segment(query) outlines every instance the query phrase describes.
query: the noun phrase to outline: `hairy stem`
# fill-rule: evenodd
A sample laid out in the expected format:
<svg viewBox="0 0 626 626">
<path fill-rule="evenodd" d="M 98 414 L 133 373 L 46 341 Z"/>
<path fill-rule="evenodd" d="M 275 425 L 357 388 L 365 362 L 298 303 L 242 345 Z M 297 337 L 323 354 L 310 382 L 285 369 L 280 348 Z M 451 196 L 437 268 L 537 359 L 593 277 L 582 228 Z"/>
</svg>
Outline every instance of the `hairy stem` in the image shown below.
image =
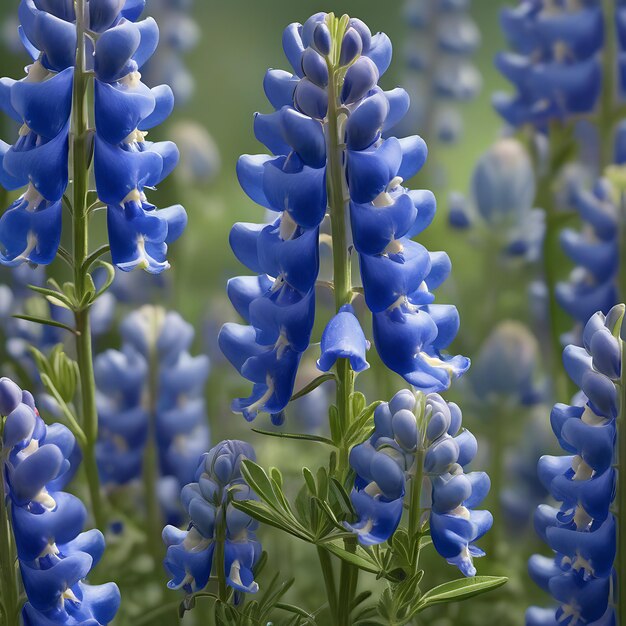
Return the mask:
<svg viewBox="0 0 626 626">
<path fill-rule="evenodd" d="M 77 49 L 74 79 L 71 144 L 73 181 L 73 249 L 74 283 L 78 305 L 74 312 L 76 328 L 76 350 L 80 374 L 82 409 L 82 427 L 88 441 L 83 450 L 84 464 L 91 500 L 91 508 L 96 526 L 103 531 L 106 527 L 105 510 L 102 499 L 95 450 L 98 434 L 98 419 L 95 394 L 95 379 L 93 366 L 92 341 L 88 307 L 82 303 L 87 289 L 87 277 L 82 264 L 89 255 L 88 237 L 89 221 L 87 201 L 90 155 L 89 117 L 87 112 L 89 80 L 85 65 L 86 0 L 75 0 L 77 40 Z"/>
</svg>

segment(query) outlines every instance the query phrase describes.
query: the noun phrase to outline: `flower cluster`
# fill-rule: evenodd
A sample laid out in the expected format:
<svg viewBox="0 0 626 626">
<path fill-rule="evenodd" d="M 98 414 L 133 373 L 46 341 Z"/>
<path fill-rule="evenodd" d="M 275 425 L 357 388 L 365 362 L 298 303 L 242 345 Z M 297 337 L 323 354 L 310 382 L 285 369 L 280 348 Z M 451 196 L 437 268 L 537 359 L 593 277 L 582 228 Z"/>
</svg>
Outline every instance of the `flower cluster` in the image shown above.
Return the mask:
<svg viewBox="0 0 626 626">
<path fill-rule="evenodd" d="M 597 311 L 607 314 L 618 301 L 617 277 L 619 265 L 619 212 L 613 201 L 613 188 L 607 179 L 599 179 L 591 192 L 576 184 L 571 191 L 571 204 L 580 216 L 584 224 L 583 229 L 579 232 L 572 229 L 564 229 L 561 234 L 561 245 L 566 255 L 577 264 L 567 281 L 556 285 L 556 297 L 560 305 L 575 321 L 575 326 L 572 332 L 566 335 L 564 343 L 573 343 L 581 346 L 582 330 L 588 319 Z"/>
<path fill-rule="evenodd" d="M 404 10 L 405 19 L 411 30 L 406 52 L 408 68 L 417 75 L 411 89 L 412 106 L 409 118 L 412 127 L 445 143 L 454 143 L 462 132 L 462 117 L 452 103 L 471 101 L 479 94 L 482 84 L 482 77 L 471 61 L 472 56 L 480 44 L 480 32 L 468 12 L 470 2 L 454 0 L 408 0 Z"/>
<path fill-rule="evenodd" d="M 615 622 L 612 594 L 616 545 L 616 523 L 610 508 L 615 495 L 616 472 L 614 468 L 618 405 L 616 384 L 621 374 L 621 349 L 619 335 L 625 309 L 623 304 L 612 308 L 606 317 L 600 312 L 593 315 L 583 330 L 583 347 L 568 345 L 564 352 L 564 363 L 569 375 L 581 390 L 572 405 L 556 404 L 551 412 L 551 425 L 560 445 L 568 454 L 564 456 L 545 456 L 540 459 L 538 469 L 541 480 L 561 506 L 540 505 L 535 514 L 535 528 L 554 553 L 554 557 L 532 556 L 529 562 L 530 575 L 539 586 L 553 596 L 558 608 L 542 609 L 533 607 L 528 610 L 526 623 L 530 626 L 552 625 L 557 622 L 610 624 Z"/>
<path fill-rule="evenodd" d="M 480 228 L 482 232 L 491 238 L 494 233 L 502 249 L 510 256 L 524 256 L 532 260 L 538 256 L 543 237 L 544 227 L 544 212 L 533 208 L 536 188 L 533 167 L 527 152 L 521 143 L 511 138 L 499 140 L 480 157 L 474 169 L 472 179 L 472 203 L 457 194 L 451 194 L 449 216 L 450 226 L 460 230 Z"/>
<path fill-rule="evenodd" d="M 241 476 L 241 462 L 246 459 L 255 460 L 254 449 L 243 441 L 229 440 L 220 443 L 202 457 L 193 483 L 186 485 L 181 492 L 182 502 L 190 517 L 189 530 L 182 531 L 172 526 L 167 526 L 162 533 L 167 547 L 165 566 L 172 578 L 168 586 L 173 589 L 182 589 L 189 594 L 203 589 L 207 584 L 214 568 L 223 567 L 228 585 L 237 592 L 255 593 L 258 589 L 252 570 L 261 556 L 261 547 L 254 534 L 258 523 L 232 506 L 232 501 L 254 499 L 255 495 Z M 222 543 L 223 564 L 212 562 L 218 553 L 217 543 Z"/>
<path fill-rule="evenodd" d="M 501 27 L 515 53 L 500 53 L 495 60 L 498 70 L 515 85 L 516 92 L 513 96 L 500 93 L 494 95 L 494 106 L 507 123 L 515 127 L 530 123 L 542 129 L 551 119 L 561 119 L 569 115 L 590 113 L 594 107 L 600 94 L 602 81 L 601 64 L 598 54 L 604 44 L 604 17 L 601 2 L 570 3 L 547 0 L 523 0 L 514 8 L 502 10 Z"/>
<path fill-rule="evenodd" d="M 9 379 L 3 377 L 0 381 L 0 415 L 7 417 L 1 421 L 0 458 L 1 480 L 6 481 L 3 491 L 8 490 L 6 500 L 17 550 L 21 575 L 28 602 L 23 606 L 22 615 L 25 626 L 63 624 L 67 626 L 83 624 L 106 625 L 114 618 L 120 603 L 119 590 L 114 583 L 96 586 L 87 585 L 83 580 L 101 557 L 104 549 L 104 538 L 97 529 L 81 533 L 88 514 L 80 499 L 62 490 L 72 477 L 80 461 L 80 455 L 74 438 L 67 428 L 59 424 L 47 426 L 39 416 L 31 394 L 22 390 Z"/>
<path fill-rule="evenodd" d="M 209 372 L 209 362 L 206 356 L 191 356 L 188 352 L 194 336 L 193 328 L 175 312 L 168 313 L 157 307 L 145 306 L 130 314 L 120 326 L 124 343 L 121 351 L 109 350 L 96 357 L 95 369 L 98 392 L 97 400 L 100 426 L 97 457 L 103 483 L 114 486 L 126 484 L 140 477 L 147 438 L 153 436 L 158 449 L 160 472 L 159 490 L 163 493 L 172 493 L 191 481 L 195 473 L 198 459 L 209 446 L 209 433 L 203 389 Z"/>
<path fill-rule="evenodd" d="M 190 14 L 194 0 L 151 0 L 149 6 L 150 13 L 161 26 L 161 33 L 159 50 L 146 66 L 144 74 L 147 84 L 154 85 L 165 83 L 171 87 L 175 96 L 177 105 L 186 104 L 193 95 L 195 85 L 193 77 L 185 65 L 183 58 L 184 54 L 191 51 L 198 44 L 200 33 L 199 28 Z"/>
<path fill-rule="evenodd" d="M 178 151 L 172 142 L 152 143 L 145 140 L 146 131 L 162 122 L 173 108 L 173 93 L 167 85 L 150 89 L 141 82 L 140 68 L 152 55 L 158 43 L 158 27 L 152 18 L 137 22 L 144 5 L 143 0 L 124 3 L 92 0 L 84 17 L 88 40 L 86 47 L 94 50 L 83 61 L 95 75 L 94 112 L 95 129 L 94 152 L 94 171 L 99 200 L 106 205 L 112 260 L 120 269 L 127 270 L 139 266 L 153 273 L 167 268 L 166 245 L 181 235 L 186 223 L 186 214 L 182 207 L 176 206 L 158 211 L 146 199 L 143 188 L 156 186 L 172 171 L 178 159 Z M 47 264 L 53 260 L 59 247 L 62 225 L 62 198 L 68 184 L 69 139 L 74 81 L 82 80 L 75 68 L 78 46 L 74 1 L 62 0 L 52 7 L 32 0 L 22 0 L 19 12 L 24 44 L 34 61 L 27 68 L 27 77 L 18 81 L 4 78 L 0 85 L 0 108 L 21 125 L 18 141 L 12 146 L 3 143 L 0 147 L 0 183 L 9 191 L 27 186 L 26 192 L 0 217 L 0 263 L 14 265 L 24 262 Z M 80 134 L 83 129 L 71 129 Z"/>
<path fill-rule="evenodd" d="M 327 186 L 337 173 L 328 171 L 330 161 L 341 163 L 342 204 L 347 197 L 344 220 L 350 224 L 352 246 L 358 255 L 366 302 L 373 315 L 373 338 L 385 365 L 425 392 L 446 390 L 452 377 L 464 372 L 470 363 L 463 357 L 443 357 L 440 352 L 450 344 L 458 329 L 458 314 L 454 306 L 433 305 L 433 290 L 446 279 L 451 266 L 446 253 L 431 253 L 411 239 L 427 227 L 435 215 L 435 199 L 429 191 L 408 191 L 401 183 L 418 172 L 428 155 L 424 141 L 416 136 L 399 139 L 388 133 L 405 115 L 409 107 L 409 95 L 401 88 L 385 92 L 376 84 L 391 62 L 391 42 L 384 33 L 373 35 L 361 20 L 345 18 L 340 36 L 331 37 L 327 13 L 317 13 L 304 24 L 291 24 L 284 32 L 283 47 L 295 73 L 270 69 L 264 81 L 265 91 L 276 112 L 255 117 L 255 134 L 275 155 L 242 156 L 238 165 L 239 180 L 248 196 L 280 216 L 270 225 L 236 224 L 231 233 L 231 245 L 238 259 L 261 276 L 231 279 L 228 289 L 232 304 L 249 325 L 226 324 L 220 335 L 221 349 L 241 374 L 255 384 L 251 396 L 234 402 L 233 409 L 252 420 L 260 410 L 279 416 L 290 398 L 301 355 L 308 346 L 315 316 L 315 285 L 319 267 L 319 229 L 328 209 Z"/>
<path fill-rule="evenodd" d="M 449 563 L 457 566 L 464 575 L 473 576 L 476 572 L 472 558 L 485 554 L 474 543 L 488 531 L 492 523 L 490 512 L 471 510 L 486 497 L 491 483 L 484 472 L 465 473 L 464 469 L 473 459 L 477 451 L 477 441 L 469 431 L 461 429 L 462 417 L 459 407 L 453 403 L 448 403 L 438 394 L 416 394 L 404 389 L 395 395 L 390 402 L 378 406 L 374 415 L 375 431 L 369 440 L 353 448 L 350 455 L 350 463 L 357 476 L 351 498 L 358 517 L 357 522 L 346 526 L 357 533 L 360 544 L 369 545 L 382 543 L 392 536 L 401 520 L 408 482 L 425 477 L 431 487 L 428 505 L 430 509 L 430 532 L 435 548 Z M 421 503 L 411 502 L 409 506 L 418 507 Z"/>
</svg>

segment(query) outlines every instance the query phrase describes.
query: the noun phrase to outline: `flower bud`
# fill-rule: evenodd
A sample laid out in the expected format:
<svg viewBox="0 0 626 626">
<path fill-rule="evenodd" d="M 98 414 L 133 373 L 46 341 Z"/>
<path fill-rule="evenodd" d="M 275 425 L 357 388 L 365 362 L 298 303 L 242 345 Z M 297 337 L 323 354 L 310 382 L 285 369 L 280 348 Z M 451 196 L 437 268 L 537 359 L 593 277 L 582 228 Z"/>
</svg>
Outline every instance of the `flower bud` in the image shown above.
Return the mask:
<svg viewBox="0 0 626 626">
<path fill-rule="evenodd" d="M 322 22 L 317 25 L 313 33 L 313 42 L 318 52 L 323 55 L 326 56 L 330 54 L 332 42 L 330 32 L 327 25 Z"/>
<path fill-rule="evenodd" d="M 302 57 L 302 68 L 305 75 L 309 80 L 319 87 L 323 88 L 327 86 L 329 78 L 328 73 L 328 68 L 325 60 L 312 48 L 307 48 Z"/>
<path fill-rule="evenodd" d="M 17 384 L 8 378 L 4 377 L 0 379 L 0 416 L 7 416 L 18 407 L 22 398 L 22 391 Z"/>
<path fill-rule="evenodd" d="M 357 30 L 353 28 L 348 28 L 342 40 L 340 54 L 339 65 L 344 66 L 348 65 L 361 55 L 363 48 L 363 42 Z"/>
</svg>

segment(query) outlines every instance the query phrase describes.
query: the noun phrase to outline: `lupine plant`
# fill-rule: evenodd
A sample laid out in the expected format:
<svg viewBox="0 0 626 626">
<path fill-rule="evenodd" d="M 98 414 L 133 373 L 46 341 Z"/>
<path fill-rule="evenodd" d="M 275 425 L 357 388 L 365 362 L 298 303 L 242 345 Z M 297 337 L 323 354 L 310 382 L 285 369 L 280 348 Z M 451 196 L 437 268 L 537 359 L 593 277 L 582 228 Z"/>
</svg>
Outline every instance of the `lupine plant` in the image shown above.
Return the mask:
<svg viewBox="0 0 626 626">
<path fill-rule="evenodd" d="M 277 215 L 269 224 L 235 224 L 229 240 L 237 258 L 257 275 L 230 279 L 227 295 L 247 325 L 227 323 L 220 333 L 220 347 L 236 369 L 253 385 L 250 395 L 233 401 L 232 409 L 251 422 L 261 413 L 269 414 L 274 425 L 283 425 L 287 403 L 331 379 L 336 387 L 336 401 L 329 411 L 330 438 L 278 431 L 277 436 L 318 442 L 331 448 L 329 464 L 316 472 L 303 468 L 304 484 L 293 506 L 284 495 L 280 471 L 266 472 L 249 459 L 241 462 L 242 475 L 260 499 L 233 502 L 234 508 L 316 546 L 326 587 L 330 624 L 407 623 L 428 606 L 499 586 L 506 579 L 482 577 L 469 583 L 455 582 L 420 592 L 419 554 L 429 534 L 437 551 L 469 577 L 476 573 L 472 558 L 483 553 L 474 543 L 491 527 L 491 514 L 474 510 L 490 489 L 487 474 L 463 471 L 476 453 L 476 440 L 461 428 L 461 410 L 438 395 L 469 368 L 468 358 L 441 353 L 455 337 L 460 322 L 455 306 L 435 304 L 433 291 L 449 276 L 450 262 L 445 252 L 432 253 L 414 240 L 433 220 L 436 202 L 430 191 L 408 191 L 402 182 L 417 173 L 426 160 L 427 148 L 421 137 L 395 138 L 393 128 L 409 110 L 409 95 L 400 88 L 384 92 L 377 84 L 391 62 L 391 42 L 383 32 L 373 35 L 361 20 L 319 12 L 302 24 L 290 24 L 283 33 L 283 48 L 294 72 L 268 70 L 263 89 L 275 112 L 255 115 L 254 134 L 273 154 L 240 157 L 237 172 L 244 191 L 256 202 Z M 320 231 L 329 232 L 332 242 L 334 311 L 321 336 L 320 376 L 294 397 L 294 382 L 303 353 L 309 349 L 315 320 Z M 352 305 L 362 295 L 372 318 L 372 338 L 382 362 L 411 385 L 386 404 L 370 403 L 355 388 L 355 377 L 368 368 L 367 353 L 370 344 Z M 375 573 L 388 582 L 376 605 L 366 604 L 369 593 L 357 594 L 360 571 Z M 357 260 L 363 287 L 353 284 L 351 266 Z M 399 528 L 405 505 L 408 510 L 408 526 Z M 342 562 L 337 581 L 334 560 Z"/>
<path fill-rule="evenodd" d="M 448 144 L 457 142 L 463 130 L 463 120 L 456 104 L 471 101 L 478 95 L 482 86 L 482 78 L 471 58 L 480 44 L 481 35 L 469 12 L 471 2 L 467 0 L 407 0 L 404 10 L 404 16 L 410 30 L 405 52 L 411 89 L 412 105 L 408 118 L 413 128 L 417 129 L 431 141 L 437 141 Z"/>
<path fill-rule="evenodd" d="M 612 504 L 616 502 L 618 513 L 626 508 L 626 490 L 620 475 L 626 453 L 625 432 L 621 417 L 626 403 L 622 370 L 624 337 L 623 324 L 625 305 L 612 307 L 607 316 L 598 311 L 588 321 L 582 334 L 582 346 L 568 345 L 563 354 L 565 368 L 580 391 L 571 404 L 556 404 L 552 410 L 550 421 L 559 444 L 568 455 L 542 457 L 537 468 L 541 479 L 559 506 L 540 505 L 535 514 L 535 528 L 554 553 L 551 557 L 536 555 L 529 560 L 529 572 L 534 581 L 554 598 L 555 608 L 529 608 L 525 622 L 530 626 L 545 626 L 562 622 L 604 624 L 620 623 L 626 611 L 626 593 L 620 581 L 626 556 L 626 535 L 621 515 L 617 525 Z"/>
<path fill-rule="evenodd" d="M 91 587 L 83 581 L 100 559 L 104 550 L 104 536 L 97 530 L 83 531 L 88 513 L 80 499 L 62 490 L 76 472 L 81 456 L 75 438 L 67 428 L 60 424 L 46 425 L 36 409 L 32 395 L 7 378 L 0 378 L 0 560 L 0 578 L 2 582 L 1 622 L 9 626 L 20 623 L 18 616 L 20 612 L 24 626 L 35 626 L 56 624 L 105 626 L 114 618 L 120 603 L 119 591 L 114 583 Z M 16 558 L 19 565 L 19 579 L 15 569 Z"/>
<path fill-rule="evenodd" d="M 165 119 L 173 106 L 172 90 L 165 86 L 150 89 L 141 82 L 140 70 L 158 44 L 158 28 L 153 18 L 139 20 L 144 2 L 110 2 L 106 0 L 63 0 L 53 5 L 24 0 L 19 10 L 23 43 L 33 60 L 26 70 L 26 77 L 18 81 L 4 79 L 1 84 L 0 99 L 3 111 L 22 125 L 16 143 L 2 146 L 1 182 L 6 189 L 27 189 L 0 217 L 0 262 L 12 266 L 26 262 L 45 265 L 60 257 L 69 265 L 73 280 L 61 286 L 53 280 L 36 290 L 50 301 L 73 312 L 73 326 L 42 317 L 31 320 L 64 328 L 75 337 L 82 405 L 79 418 L 59 391 L 60 382 L 50 379 L 48 387 L 83 448 L 94 517 L 99 528 L 104 528 L 106 515 L 100 491 L 95 451 L 98 430 L 89 310 L 105 291 L 115 275 L 113 265 L 125 271 L 138 267 L 157 273 L 169 267 L 166 258 L 167 243 L 179 237 L 187 220 L 181 205 L 159 210 L 148 203 L 144 189 L 156 185 L 171 172 L 179 156 L 175 144 L 146 142 L 147 131 Z M 93 250 L 89 247 L 89 223 L 99 209 L 106 210 L 109 243 Z M 63 213 L 67 214 L 71 229 L 72 249 L 61 247 Z M 100 266 L 108 273 L 105 283 L 97 290 L 91 273 Z M 101 258 L 110 252 L 113 266 Z"/>
</svg>

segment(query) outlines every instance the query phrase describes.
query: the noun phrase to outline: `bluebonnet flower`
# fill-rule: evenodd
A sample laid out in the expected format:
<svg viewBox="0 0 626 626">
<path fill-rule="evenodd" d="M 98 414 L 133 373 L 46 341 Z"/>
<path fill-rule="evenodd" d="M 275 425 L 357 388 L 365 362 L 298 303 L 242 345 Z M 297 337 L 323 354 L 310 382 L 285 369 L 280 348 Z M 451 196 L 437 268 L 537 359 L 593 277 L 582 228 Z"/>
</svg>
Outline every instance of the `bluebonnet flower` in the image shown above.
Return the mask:
<svg viewBox="0 0 626 626">
<path fill-rule="evenodd" d="M 109 350 L 97 356 L 95 362 L 96 381 L 98 389 L 97 400 L 100 426 L 97 457 L 103 483 L 113 487 L 127 484 L 141 476 L 145 447 L 152 422 L 158 451 L 161 479 L 159 488 L 172 490 L 168 485 L 174 478 L 179 489 L 193 479 L 199 457 L 208 448 L 209 432 L 203 389 L 209 372 L 209 360 L 203 355 L 194 357 L 188 352 L 194 336 L 193 328 L 175 312 L 168 313 L 157 307 L 146 306 L 127 316 L 120 327 L 124 343 L 121 351 Z M 156 380 L 156 390 L 151 387 L 149 379 Z"/>
<path fill-rule="evenodd" d="M 512 95 L 497 93 L 493 100 L 496 109 L 509 125 L 516 127 L 529 123 L 543 130 L 548 121 L 591 112 L 600 96 L 602 77 L 601 64 L 598 54 L 604 44 L 604 18 L 601 3 L 595 2 L 570 3 L 547 0 L 523 0 L 514 8 L 503 9 L 501 16 L 501 27 L 514 52 L 498 54 L 495 64 L 502 74 L 513 83 L 516 93 Z"/>
<path fill-rule="evenodd" d="M 442 284 L 451 269 L 446 253 L 431 253 L 410 239 L 424 230 L 435 216 L 435 199 L 430 191 L 409 191 L 401 185 L 422 167 L 427 153 L 425 142 L 417 136 L 400 139 L 382 136 L 403 118 L 409 107 L 409 95 L 400 88 L 385 93 L 376 84 L 391 62 L 391 42 L 382 32 L 372 36 L 367 26 L 358 19 L 350 19 L 339 50 L 333 50 L 325 13 L 317 13 L 303 25 L 291 24 L 284 32 L 283 47 L 295 73 L 269 69 L 264 82 L 265 91 L 276 112 L 255 117 L 255 134 L 275 155 L 242 156 L 237 167 L 242 188 L 254 201 L 280 215 L 271 225 L 235 224 L 229 242 L 239 260 L 261 276 L 236 278 L 229 282 L 228 292 L 235 309 L 250 325 L 226 324 L 220 334 L 220 348 L 239 372 L 254 384 L 251 396 L 235 401 L 232 408 L 252 420 L 260 410 L 280 417 L 292 394 L 297 369 L 303 352 L 308 348 L 315 315 L 315 284 L 319 268 L 319 227 L 327 211 L 326 177 L 328 118 L 328 89 L 330 58 L 337 58 L 341 67 L 337 106 L 341 106 L 345 172 L 344 181 L 349 198 L 347 209 L 354 248 L 359 258 L 365 299 L 373 317 L 373 339 L 384 363 L 424 392 L 446 390 L 452 377 L 462 374 L 470 364 L 467 358 L 442 356 L 441 352 L 451 343 L 458 329 L 458 314 L 454 306 L 434 305 L 431 290 Z"/>
<path fill-rule="evenodd" d="M 523 145 L 515 139 L 506 138 L 499 140 L 480 157 L 474 169 L 472 180 L 472 202 L 465 201 L 460 195 L 455 194 L 450 198 L 449 221 L 451 226 L 462 230 L 472 228 L 491 239 L 500 240 L 503 251 L 510 256 L 524 256 L 532 260 L 538 256 L 543 238 L 544 228 L 544 212 L 533 208 L 536 189 L 535 178 L 532 163 Z"/>
<path fill-rule="evenodd" d="M 163 529 L 163 539 L 167 546 L 165 566 L 172 578 L 168 584 L 171 589 L 182 589 L 188 594 L 202 590 L 207 584 L 212 571 L 223 566 L 227 584 L 237 592 L 255 593 L 259 586 L 254 580 L 253 569 L 261 555 L 261 546 L 254 535 L 259 523 L 232 506 L 233 501 L 255 499 L 255 495 L 242 477 L 240 467 L 243 459 L 255 460 L 254 451 L 250 445 L 242 441 L 228 440 L 220 443 L 202 457 L 195 476 L 195 481 L 185 486 L 181 493 L 181 500 L 190 517 L 189 529 L 182 531 L 172 525 Z M 221 540 L 224 544 L 224 564 L 213 564 L 216 553 L 216 544 Z"/>
<path fill-rule="evenodd" d="M 532 556 L 528 564 L 532 580 L 556 599 L 556 608 L 544 609 L 531 607 L 525 616 L 528 626 L 546 626 L 558 623 L 614 624 L 615 616 L 612 595 L 616 546 L 616 527 L 611 505 L 615 495 L 616 471 L 615 447 L 618 407 L 616 384 L 621 374 L 621 348 L 619 334 L 625 308 L 622 303 L 612 308 L 607 315 L 597 312 L 588 321 L 583 332 L 583 346 L 567 345 L 563 355 L 564 364 L 569 375 L 581 390 L 572 405 L 556 404 L 551 412 L 551 425 L 558 441 L 567 456 L 542 456 L 538 466 L 539 477 L 560 506 L 541 505 L 535 513 L 535 528 L 554 553 L 554 557 Z"/>
<path fill-rule="evenodd" d="M 416 130 L 443 143 L 455 143 L 462 132 L 463 123 L 461 114 L 454 103 L 467 102 L 476 98 L 482 86 L 482 77 L 470 59 L 480 45 L 481 38 L 479 30 L 469 14 L 470 0 L 460 2 L 453 0 L 407 0 L 404 11 L 405 20 L 411 29 L 406 47 L 407 67 L 415 75 L 410 90 L 412 101 L 411 109 L 407 121 L 412 131 Z"/>
<path fill-rule="evenodd" d="M 582 344 L 582 330 L 588 319 L 597 311 L 607 314 L 617 302 L 618 296 L 617 282 L 619 263 L 619 212 L 614 202 L 612 186 L 607 179 L 600 179 L 591 191 L 575 184 L 571 190 L 571 206 L 581 216 L 584 226 L 580 232 L 567 228 L 561 232 L 561 245 L 565 253 L 576 265 L 568 280 L 557 285 L 556 290 L 556 298 L 562 308 L 574 319 L 575 325 L 573 330 L 563 337 L 564 343 Z"/>
<path fill-rule="evenodd" d="M 139 266 L 154 273 L 167 268 L 165 256 L 168 243 L 180 235 L 186 223 L 186 213 L 177 205 L 158 212 L 146 199 L 143 188 L 156 186 L 172 171 L 179 157 L 172 142 L 152 143 L 145 140 L 146 132 L 168 116 L 173 106 L 172 90 L 162 85 L 151 90 L 141 83 L 139 70 L 152 54 L 158 44 L 158 28 L 151 18 L 135 23 L 143 8 L 143 1 L 122 3 L 94 0 L 88 4 L 88 28 L 97 38 L 93 55 L 88 55 L 88 70 L 93 69 L 95 78 L 94 114 L 95 118 L 94 171 L 99 200 L 107 206 L 109 237 L 113 262 L 124 271 Z M 41 8 L 32 0 L 22 0 L 19 11 L 24 45 L 33 58 L 26 77 L 19 81 L 4 79 L 0 87 L 0 108 L 21 125 L 18 141 L 12 146 L 1 144 L 0 182 L 9 191 L 28 186 L 23 195 L 0 218 L 1 263 L 13 265 L 27 261 L 38 264 L 48 264 L 54 259 L 60 242 L 62 219 L 62 198 L 68 183 L 69 130 L 77 40 L 74 7 L 65 1 L 55 8 Z"/>
<path fill-rule="evenodd" d="M 79 499 L 62 490 L 72 477 L 80 460 L 75 439 L 68 429 L 59 424 L 47 426 L 39 416 L 31 394 L 22 390 L 9 379 L 3 377 L 0 381 L 0 414 L 4 416 L 0 449 L 0 465 L 7 495 L 6 501 L 16 545 L 21 575 L 27 599 L 22 611 L 24 626 L 43 626 L 56 624 L 75 625 L 85 624 L 106 625 L 114 618 L 120 603 L 119 590 L 114 583 L 92 586 L 85 583 L 84 579 L 101 558 L 104 548 L 104 538 L 98 530 L 82 532 L 88 513 Z"/>
<path fill-rule="evenodd" d="M 467 576 L 476 575 L 473 558 L 484 554 L 474 543 L 491 528 L 492 516 L 488 511 L 473 510 L 487 495 L 490 485 L 489 477 L 483 472 L 465 473 L 465 468 L 473 459 L 477 451 L 477 441 L 470 432 L 461 428 L 462 416 L 459 407 L 453 403 L 448 403 L 438 394 L 417 394 L 404 389 L 395 395 L 390 402 L 378 406 L 374 415 L 375 430 L 369 440 L 353 448 L 350 455 L 350 464 L 357 474 L 351 498 L 358 517 L 356 522 L 346 526 L 356 533 L 362 545 L 380 544 L 392 536 L 401 520 L 408 482 L 423 475 L 430 490 L 425 503 L 412 502 L 409 506 L 421 506 L 429 511 L 430 534 L 437 552 Z M 423 468 L 416 467 L 421 461 Z"/>
<path fill-rule="evenodd" d="M 191 99 L 195 88 L 194 79 L 184 62 L 183 56 L 196 46 L 200 37 L 200 28 L 191 15 L 194 0 L 151 0 L 148 7 L 150 13 L 161 26 L 160 31 L 160 45 L 158 51 L 146 66 L 144 74 L 147 85 L 157 85 L 163 83 L 170 85 L 175 96 L 177 105 L 184 105 Z"/>
</svg>

